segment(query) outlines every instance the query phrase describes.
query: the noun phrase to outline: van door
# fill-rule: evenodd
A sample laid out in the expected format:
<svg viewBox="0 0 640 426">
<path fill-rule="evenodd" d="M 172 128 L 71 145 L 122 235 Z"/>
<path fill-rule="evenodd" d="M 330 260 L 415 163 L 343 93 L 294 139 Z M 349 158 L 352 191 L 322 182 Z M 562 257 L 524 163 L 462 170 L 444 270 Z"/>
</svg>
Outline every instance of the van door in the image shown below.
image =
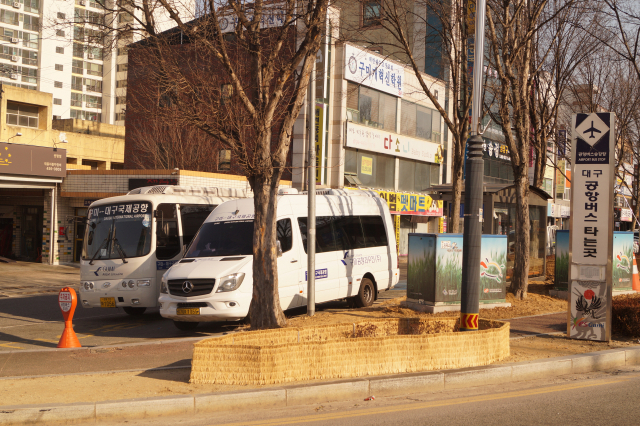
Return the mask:
<svg viewBox="0 0 640 426">
<path fill-rule="evenodd" d="M 315 268 L 315 302 L 319 303 L 340 298 L 339 287 L 340 289 L 339 270 L 338 265 L 340 254 L 337 247 L 333 229 L 333 221 L 337 218 L 330 216 L 320 216 L 316 218 L 316 245 Z M 305 302 L 306 304 L 307 284 L 307 218 L 297 218 L 304 250 L 304 258 L 300 281 L 301 281 L 304 287 Z"/>
<path fill-rule="evenodd" d="M 295 244 L 296 250 L 294 247 L 294 239 L 292 229 L 292 222 L 290 218 L 285 218 L 277 221 L 277 241 L 279 242 L 282 255 L 278 257 L 278 288 L 281 306 L 283 310 L 289 309 L 298 306 L 301 301 L 299 295 L 299 271 L 301 263 L 300 259 L 302 255 L 299 249 L 299 244 Z"/>
<path fill-rule="evenodd" d="M 359 283 L 354 276 L 354 259 L 359 258 L 365 246 L 365 240 L 359 216 L 344 216 L 342 217 L 337 217 L 333 224 L 336 238 L 336 243 L 338 247 L 340 255 L 338 266 L 340 276 L 339 279 L 340 297 L 348 297 L 355 296 L 359 290 Z"/>
<path fill-rule="evenodd" d="M 179 230 L 177 206 L 173 203 L 164 203 L 158 205 L 154 213 L 156 220 L 156 259 L 155 263 L 156 277 L 155 283 L 157 296 L 159 296 L 161 279 L 163 274 L 176 262 L 182 257 L 182 243 Z"/>
</svg>

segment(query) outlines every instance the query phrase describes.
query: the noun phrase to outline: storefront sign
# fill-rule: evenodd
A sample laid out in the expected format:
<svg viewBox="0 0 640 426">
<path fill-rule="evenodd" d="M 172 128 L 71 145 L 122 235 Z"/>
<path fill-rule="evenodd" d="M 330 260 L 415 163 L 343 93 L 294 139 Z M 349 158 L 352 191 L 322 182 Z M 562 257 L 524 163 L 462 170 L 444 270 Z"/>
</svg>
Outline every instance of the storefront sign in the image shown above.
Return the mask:
<svg viewBox="0 0 640 426">
<path fill-rule="evenodd" d="M 27 145 L 6 143 L 0 143 L 0 174 L 9 174 L 54 177 L 66 177 L 66 149 L 59 149 Z"/>
<path fill-rule="evenodd" d="M 620 214 L 620 221 L 627 222 L 632 222 L 632 213 L 631 209 L 626 208 L 622 208 Z"/>
<path fill-rule="evenodd" d="M 613 211 L 615 155 L 615 114 L 610 113 L 573 114 L 572 148 L 571 152 L 573 168 L 570 251 L 571 255 L 569 277 L 570 312 L 568 326 L 568 335 L 572 338 L 603 341 L 608 341 L 611 337 L 611 303 L 612 289 L 611 274 L 613 239 Z"/>
<path fill-rule="evenodd" d="M 271 4 L 265 4 L 262 17 L 261 18 L 260 28 L 273 28 L 282 26 L 285 22 L 287 9 L 284 3 L 275 3 Z M 234 32 L 238 21 L 238 17 L 231 13 L 219 17 L 218 22 L 221 33 Z M 253 16 L 253 10 L 247 7 L 244 11 L 245 16 L 248 20 L 252 20 Z"/>
<path fill-rule="evenodd" d="M 563 174 L 565 170 L 565 162 L 566 161 L 562 160 L 557 163 L 558 168 L 556 171 L 556 194 L 564 194 L 565 190 L 565 179 L 566 181 L 564 174 Z M 555 194 L 550 194 L 553 195 Z"/>
<path fill-rule="evenodd" d="M 171 178 L 155 178 L 141 179 L 137 179 L 129 178 L 128 183 L 129 191 L 139 188 L 148 186 L 163 185 L 178 185 L 178 180 Z"/>
<path fill-rule="evenodd" d="M 414 160 L 439 164 L 442 157 L 439 144 L 392 133 L 382 130 L 372 128 L 351 122 L 347 122 L 346 147 L 360 149 Z"/>
<path fill-rule="evenodd" d="M 403 97 L 404 73 L 404 67 L 388 60 L 381 58 L 373 53 L 347 44 L 345 47 L 345 79 L 399 97 Z"/>
<path fill-rule="evenodd" d="M 507 145 L 501 144 L 497 142 L 484 138 L 483 147 L 483 153 L 490 158 L 494 158 L 499 159 L 506 161 L 511 161 Z"/>
<path fill-rule="evenodd" d="M 391 214 L 402 215 L 415 215 L 439 217 L 443 216 L 443 201 L 433 200 L 430 196 L 423 194 L 404 193 L 388 191 L 374 190 L 384 199 L 387 201 L 389 208 Z"/>
</svg>

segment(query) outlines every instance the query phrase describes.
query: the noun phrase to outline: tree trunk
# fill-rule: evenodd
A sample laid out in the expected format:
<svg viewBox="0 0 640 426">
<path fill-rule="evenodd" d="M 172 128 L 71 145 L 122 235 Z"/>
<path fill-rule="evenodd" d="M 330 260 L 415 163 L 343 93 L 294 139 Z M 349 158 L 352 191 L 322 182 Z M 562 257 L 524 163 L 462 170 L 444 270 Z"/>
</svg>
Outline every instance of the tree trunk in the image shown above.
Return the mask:
<svg viewBox="0 0 640 426">
<path fill-rule="evenodd" d="M 519 167 L 519 172 L 515 179 L 516 204 L 521 208 L 516 208 L 516 218 L 514 250 L 515 255 L 513 273 L 511 283 L 511 290 L 517 299 L 525 299 L 527 296 L 527 290 L 529 266 L 530 236 L 529 205 L 528 206 L 529 186 L 529 181 L 527 173 L 527 167 Z"/>
<path fill-rule="evenodd" d="M 269 176 L 265 174 L 251 177 L 250 181 L 254 194 L 254 204 L 255 212 L 253 242 L 253 293 L 249 311 L 250 321 L 252 329 L 265 329 L 281 327 L 286 325 L 286 320 L 280 305 L 278 287 L 276 233 L 277 198 L 280 170 L 276 168 Z"/>
<path fill-rule="evenodd" d="M 448 233 L 459 233 L 459 231 L 461 195 L 463 184 L 463 173 L 464 151 L 459 148 L 458 141 L 454 140 L 454 148 L 452 175 L 452 204 L 450 220 L 451 224 L 448 228 Z M 456 152 L 458 151 L 462 151 L 462 153 Z"/>
</svg>

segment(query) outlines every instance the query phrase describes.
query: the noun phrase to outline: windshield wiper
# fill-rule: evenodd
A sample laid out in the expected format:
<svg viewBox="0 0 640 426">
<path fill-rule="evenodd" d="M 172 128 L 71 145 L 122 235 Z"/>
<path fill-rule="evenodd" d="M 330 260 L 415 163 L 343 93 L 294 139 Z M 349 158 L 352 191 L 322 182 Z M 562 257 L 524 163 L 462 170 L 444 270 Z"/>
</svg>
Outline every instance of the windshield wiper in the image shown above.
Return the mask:
<svg viewBox="0 0 640 426">
<path fill-rule="evenodd" d="M 127 256 L 117 238 L 116 237 L 116 224 L 114 223 L 112 240 L 114 243 L 115 247 L 119 253 L 123 263 L 129 263 L 126 259 Z"/>
<path fill-rule="evenodd" d="M 107 235 L 107 236 L 103 242 L 101 244 L 91 259 L 89 263 L 89 265 L 93 265 L 93 263 L 96 258 L 100 252 L 104 245 L 110 241 L 110 235 Z"/>
</svg>

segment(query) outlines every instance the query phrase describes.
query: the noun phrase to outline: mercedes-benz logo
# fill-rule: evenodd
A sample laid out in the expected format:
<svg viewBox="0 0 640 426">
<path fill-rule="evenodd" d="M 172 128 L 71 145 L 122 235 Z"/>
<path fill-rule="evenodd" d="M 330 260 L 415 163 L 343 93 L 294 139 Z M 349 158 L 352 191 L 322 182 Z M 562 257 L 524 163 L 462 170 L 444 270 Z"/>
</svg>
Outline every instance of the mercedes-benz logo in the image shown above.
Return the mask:
<svg viewBox="0 0 640 426">
<path fill-rule="evenodd" d="M 189 293 L 193 290 L 194 286 L 190 281 L 185 281 L 182 285 L 182 289 L 184 293 L 188 294 Z"/>
</svg>

